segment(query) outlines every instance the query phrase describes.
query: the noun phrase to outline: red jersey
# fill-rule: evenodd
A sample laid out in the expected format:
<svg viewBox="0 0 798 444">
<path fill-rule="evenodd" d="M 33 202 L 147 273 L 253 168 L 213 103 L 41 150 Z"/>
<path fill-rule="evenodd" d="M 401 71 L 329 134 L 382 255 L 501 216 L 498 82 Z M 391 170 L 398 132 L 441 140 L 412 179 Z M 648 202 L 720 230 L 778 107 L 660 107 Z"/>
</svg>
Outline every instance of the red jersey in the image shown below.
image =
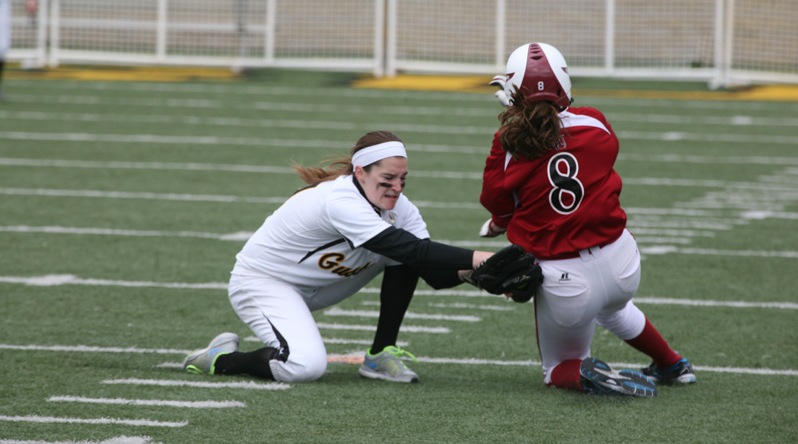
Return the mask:
<svg viewBox="0 0 798 444">
<path fill-rule="evenodd" d="M 619 197 L 622 186 L 621 178 L 613 168 L 619 149 L 618 139 L 603 114 L 598 110 L 587 107 L 571 107 L 560 114 L 563 129 L 560 146 L 545 153 L 543 157 L 530 160 L 513 158 L 502 149 L 497 132 L 494 138 L 490 154 L 486 160 L 480 202 L 491 214 L 493 222 L 500 227 L 506 227 L 508 240 L 541 259 L 557 259 L 571 257 L 580 250 L 613 242 L 621 235 L 626 225 L 626 215 L 620 206 Z"/>
</svg>

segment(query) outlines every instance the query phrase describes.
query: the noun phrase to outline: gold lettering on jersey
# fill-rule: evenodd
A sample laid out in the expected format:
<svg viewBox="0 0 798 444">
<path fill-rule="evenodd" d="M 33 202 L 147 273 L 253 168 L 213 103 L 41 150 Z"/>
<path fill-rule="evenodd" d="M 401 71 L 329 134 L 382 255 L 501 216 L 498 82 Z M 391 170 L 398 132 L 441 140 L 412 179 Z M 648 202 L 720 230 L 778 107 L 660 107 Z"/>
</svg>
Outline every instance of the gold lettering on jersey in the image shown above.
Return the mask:
<svg viewBox="0 0 798 444">
<path fill-rule="evenodd" d="M 368 262 L 362 266 L 355 268 L 346 267 L 341 264 L 346 258 L 345 254 L 337 253 L 328 253 L 321 256 L 318 262 L 319 267 L 326 270 L 330 270 L 330 272 L 341 276 L 350 277 L 358 274 L 371 265 L 372 263 Z"/>
</svg>

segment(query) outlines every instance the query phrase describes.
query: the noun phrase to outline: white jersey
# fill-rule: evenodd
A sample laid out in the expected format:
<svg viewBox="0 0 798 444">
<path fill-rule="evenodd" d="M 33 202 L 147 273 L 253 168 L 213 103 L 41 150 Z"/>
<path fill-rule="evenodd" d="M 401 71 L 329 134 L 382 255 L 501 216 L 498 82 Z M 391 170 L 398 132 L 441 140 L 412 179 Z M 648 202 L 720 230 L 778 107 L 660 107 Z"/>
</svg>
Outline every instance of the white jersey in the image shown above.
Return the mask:
<svg viewBox="0 0 798 444">
<path fill-rule="evenodd" d="M 393 210 L 378 213 L 356 187 L 350 174 L 300 191 L 291 197 L 269 217 L 249 240 L 238 255 L 232 274 L 239 276 L 269 276 L 300 287 L 323 287 L 352 277 L 368 268 L 395 263 L 382 256 L 359 247 L 391 226 L 403 229 L 422 239 L 429 238 L 429 233 L 418 209 L 402 194 Z"/>
</svg>

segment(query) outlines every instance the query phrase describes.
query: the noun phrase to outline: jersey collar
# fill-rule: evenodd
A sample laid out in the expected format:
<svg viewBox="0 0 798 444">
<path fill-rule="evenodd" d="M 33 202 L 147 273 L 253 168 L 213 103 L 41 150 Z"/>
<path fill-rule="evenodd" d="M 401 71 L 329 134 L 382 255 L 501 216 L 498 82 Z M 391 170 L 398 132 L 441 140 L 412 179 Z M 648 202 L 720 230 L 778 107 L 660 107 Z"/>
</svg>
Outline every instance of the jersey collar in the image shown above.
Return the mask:
<svg viewBox="0 0 798 444">
<path fill-rule="evenodd" d="M 372 207 L 375 211 L 377 215 L 381 217 L 382 213 L 382 210 L 371 202 L 367 197 L 365 192 L 357 180 L 357 179 L 354 174 L 351 175 L 352 179 L 355 186 L 360 193 L 364 198 Z"/>
</svg>

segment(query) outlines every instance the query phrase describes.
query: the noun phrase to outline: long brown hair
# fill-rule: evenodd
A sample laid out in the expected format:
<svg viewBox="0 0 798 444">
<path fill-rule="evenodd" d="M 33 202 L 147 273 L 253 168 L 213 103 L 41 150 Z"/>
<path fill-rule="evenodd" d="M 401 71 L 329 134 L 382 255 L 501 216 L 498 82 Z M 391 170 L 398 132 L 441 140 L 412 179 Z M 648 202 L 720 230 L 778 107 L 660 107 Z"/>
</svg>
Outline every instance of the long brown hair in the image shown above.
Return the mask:
<svg viewBox="0 0 798 444">
<path fill-rule="evenodd" d="M 519 90 L 513 94 L 513 103 L 497 116 L 501 124 L 499 138 L 503 149 L 514 156 L 526 159 L 532 159 L 540 157 L 547 151 L 559 146 L 561 133 L 561 123 L 558 115 L 559 107 L 552 102 L 542 101 L 524 101 L 524 96 Z"/>
<path fill-rule="evenodd" d="M 338 157 L 325 160 L 320 165 L 312 167 L 305 167 L 296 163 L 292 163 L 292 166 L 302 180 L 309 185 L 315 185 L 322 182 L 332 180 L 342 175 L 353 174 L 353 166 L 351 162 L 351 157 L 359 150 L 382 143 L 392 141 L 403 142 L 400 138 L 392 132 L 386 131 L 372 131 L 359 138 L 351 150 L 350 156 L 344 157 Z M 371 168 L 371 164 L 363 167 L 367 171 Z"/>
</svg>

